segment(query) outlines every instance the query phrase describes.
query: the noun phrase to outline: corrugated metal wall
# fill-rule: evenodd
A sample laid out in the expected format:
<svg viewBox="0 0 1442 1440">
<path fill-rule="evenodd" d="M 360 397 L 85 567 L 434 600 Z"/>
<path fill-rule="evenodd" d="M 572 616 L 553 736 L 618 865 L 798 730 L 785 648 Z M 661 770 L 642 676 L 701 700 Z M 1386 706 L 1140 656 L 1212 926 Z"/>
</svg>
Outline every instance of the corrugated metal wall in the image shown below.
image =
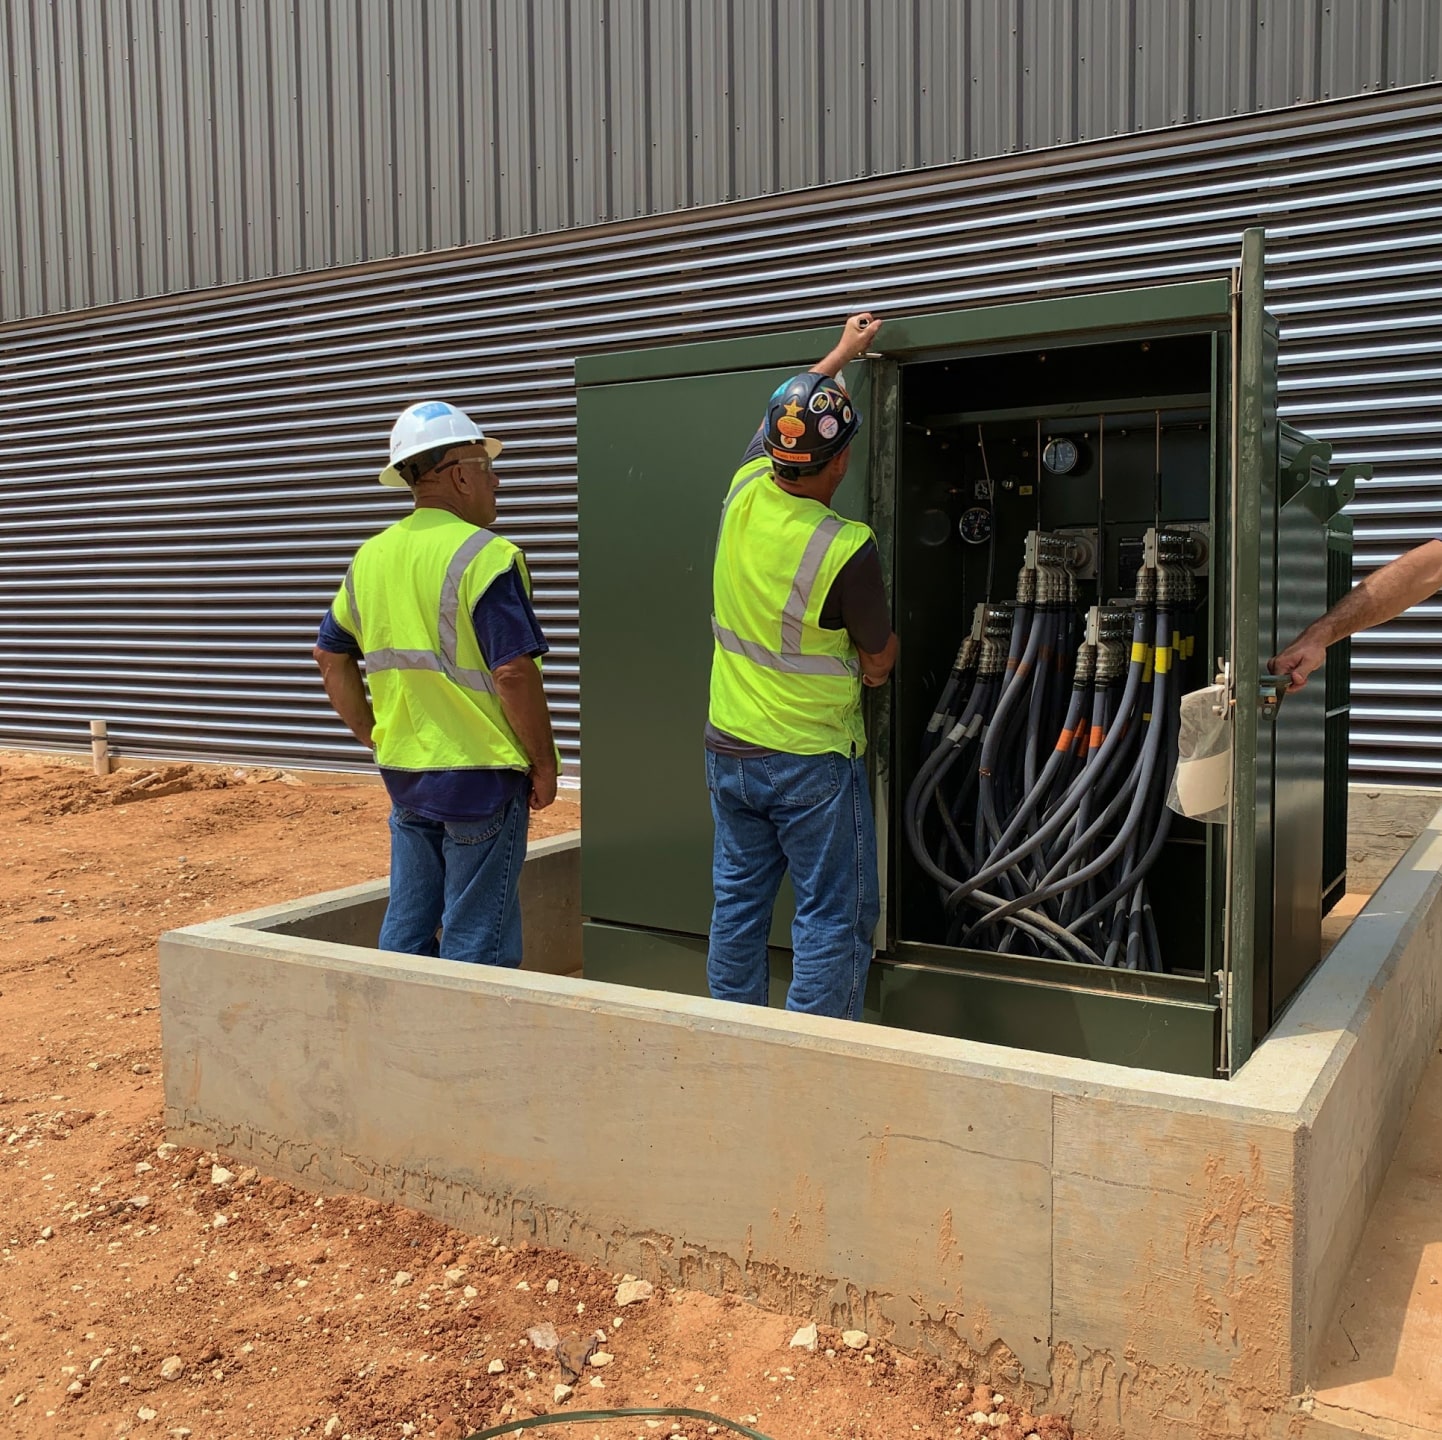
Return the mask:
<svg viewBox="0 0 1442 1440">
<path fill-rule="evenodd" d="M 84 721 L 101 715 L 128 749 L 323 764 L 358 763 L 359 752 L 329 713 L 308 653 L 315 627 L 353 548 L 404 503 L 373 483 L 392 416 L 407 400 L 434 393 L 467 405 L 508 442 L 500 526 L 531 555 L 542 615 L 557 649 L 549 675 L 565 750 L 574 763 L 579 737 L 573 356 L 585 352 L 828 322 L 863 303 L 884 314 L 1220 274 L 1233 262 L 1243 227 L 1263 222 L 1270 234 L 1270 305 L 1283 322 L 1283 415 L 1335 445 L 1339 461 L 1375 460 L 1378 474 L 1354 503 L 1362 570 L 1442 530 L 1442 204 L 1436 183 L 1442 140 L 1442 86 L 1402 95 L 821 191 L 654 221 L 0 328 L 0 431 L 9 459 L 0 492 L 0 743 L 84 746 Z M 1364 777 L 1442 777 L 1442 602 L 1355 644 L 1354 758 Z M 690 483 L 723 485 L 726 459 L 700 456 Z"/>
<path fill-rule="evenodd" d="M 1442 74 L 1442 7 L 1437 0 L 66 0 L 0 0 L 0 321 L 585 225 L 1434 81 Z"/>
</svg>

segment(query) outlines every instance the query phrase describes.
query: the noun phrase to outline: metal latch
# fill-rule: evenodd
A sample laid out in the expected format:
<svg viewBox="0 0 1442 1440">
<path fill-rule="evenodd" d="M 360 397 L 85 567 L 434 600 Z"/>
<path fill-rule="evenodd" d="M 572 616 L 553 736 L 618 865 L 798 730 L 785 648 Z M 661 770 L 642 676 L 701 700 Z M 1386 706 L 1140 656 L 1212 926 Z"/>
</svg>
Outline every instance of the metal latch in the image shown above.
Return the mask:
<svg viewBox="0 0 1442 1440">
<path fill-rule="evenodd" d="M 1273 675 L 1269 673 L 1259 679 L 1259 704 L 1262 718 L 1268 721 L 1275 721 L 1283 699 L 1288 690 L 1290 679 L 1288 675 Z"/>
<path fill-rule="evenodd" d="M 1236 702 L 1233 690 L 1230 662 L 1218 656 L 1214 685 L 1223 691 L 1224 697 L 1220 703 L 1213 708 L 1218 716 L 1226 715 Z"/>
</svg>

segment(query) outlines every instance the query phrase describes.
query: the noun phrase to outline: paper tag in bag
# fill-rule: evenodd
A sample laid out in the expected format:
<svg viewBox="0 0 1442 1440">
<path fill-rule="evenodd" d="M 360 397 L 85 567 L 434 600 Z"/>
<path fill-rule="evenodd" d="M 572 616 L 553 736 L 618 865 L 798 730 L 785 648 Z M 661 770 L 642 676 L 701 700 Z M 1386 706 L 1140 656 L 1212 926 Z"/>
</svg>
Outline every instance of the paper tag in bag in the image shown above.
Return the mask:
<svg viewBox="0 0 1442 1440">
<path fill-rule="evenodd" d="M 1232 768 L 1230 747 L 1222 752 L 1202 758 L 1178 761 L 1175 782 L 1177 799 L 1182 814 L 1196 819 L 1227 806 L 1230 800 Z"/>
</svg>

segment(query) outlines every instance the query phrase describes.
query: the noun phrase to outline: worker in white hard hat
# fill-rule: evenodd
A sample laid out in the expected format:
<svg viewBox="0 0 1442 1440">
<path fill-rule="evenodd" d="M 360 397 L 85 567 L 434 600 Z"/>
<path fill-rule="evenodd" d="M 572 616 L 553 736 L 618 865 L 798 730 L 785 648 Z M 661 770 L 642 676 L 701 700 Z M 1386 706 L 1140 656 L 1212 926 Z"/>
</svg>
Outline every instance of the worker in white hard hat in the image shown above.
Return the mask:
<svg viewBox="0 0 1442 1440">
<path fill-rule="evenodd" d="M 407 408 L 395 423 L 381 484 L 412 491 L 414 510 L 360 546 L 323 621 L 314 651 L 331 704 L 358 740 L 373 751 L 391 798 L 391 889 L 378 944 L 383 949 L 514 968 L 523 959 L 518 880 L 526 851 L 528 812 L 550 806 L 557 793 L 558 761 L 541 675 L 541 657 L 549 650 L 533 608 L 529 575 L 519 548 L 490 530 L 497 513 L 495 460 L 503 447 L 453 404 L 431 400 Z"/>
</svg>

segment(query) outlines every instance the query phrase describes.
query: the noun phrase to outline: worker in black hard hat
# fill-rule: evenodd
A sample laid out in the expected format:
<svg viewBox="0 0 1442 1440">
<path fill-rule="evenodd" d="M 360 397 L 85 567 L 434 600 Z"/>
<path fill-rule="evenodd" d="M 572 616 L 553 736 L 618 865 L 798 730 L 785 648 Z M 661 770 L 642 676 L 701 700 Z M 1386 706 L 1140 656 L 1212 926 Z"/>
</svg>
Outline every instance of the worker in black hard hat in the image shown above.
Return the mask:
<svg viewBox="0 0 1442 1440">
<path fill-rule="evenodd" d="M 885 684 L 897 657 L 880 562 L 871 529 L 830 509 L 863 419 L 841 379 L 842 368 L 871 345 L 880 323 L 863 313 L 848 320 L 841 340 L 818 365 L 778 387 L 724 502 L 713 576 L 713 660 L 705 744 L 715 835 L 708 983 L 715 998 L 765 1005 L 768 999 L 767 937 L 780 880 L 789 871 L 797 897 L 788 1009 L 858 1019 L 879 911 L 875 827 L 865 773 L 861 686 Z"/>
<path fill-rule="evenodd" d="M 1288 676 L 1288 690 L 1300 690 L 1310 675 L 1323 664 L 1329 646 L 1356 633 L 1393 620 L 1442 588 L 1442 540 L 1432 539 L 1412 549 L 1370 574 L 1268 663 L 1271 674 Z"/>
</svg>

